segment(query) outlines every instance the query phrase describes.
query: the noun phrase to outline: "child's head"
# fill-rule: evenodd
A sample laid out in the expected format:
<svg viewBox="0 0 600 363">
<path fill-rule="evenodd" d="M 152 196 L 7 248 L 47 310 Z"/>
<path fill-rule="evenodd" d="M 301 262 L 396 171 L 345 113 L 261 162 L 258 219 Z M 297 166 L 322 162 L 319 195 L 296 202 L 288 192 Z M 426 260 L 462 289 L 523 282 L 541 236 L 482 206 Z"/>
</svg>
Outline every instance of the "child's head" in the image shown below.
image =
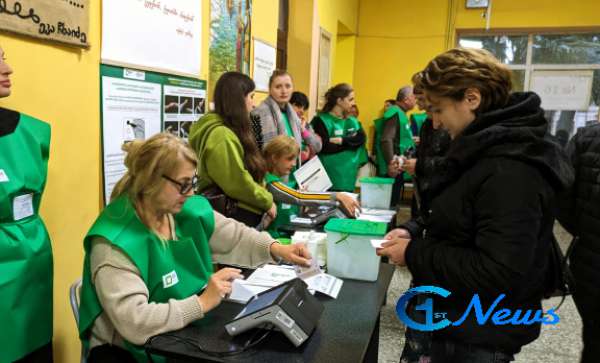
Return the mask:
<svg viewBox="0 0 600 363">
<path fill-rule="evenodd" d="M 274 138 L 265 145 L 263 149 L 263 155 L 266 162 L 268 171 L 280 177 L 290 174 L 296 163 L 300 150 L 299 146 L 294 138 L 285 135 L 281 135 Z"/>
</svg>

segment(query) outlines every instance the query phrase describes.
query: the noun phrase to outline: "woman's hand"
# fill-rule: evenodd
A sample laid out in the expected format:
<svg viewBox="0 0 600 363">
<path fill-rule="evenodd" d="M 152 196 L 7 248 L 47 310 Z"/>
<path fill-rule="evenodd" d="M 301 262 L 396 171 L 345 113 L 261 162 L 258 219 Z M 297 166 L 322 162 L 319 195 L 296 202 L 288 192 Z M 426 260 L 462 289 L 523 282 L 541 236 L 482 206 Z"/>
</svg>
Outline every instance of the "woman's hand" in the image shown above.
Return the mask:
<svg viewBox="0 0 600 363">
<path fill-rule="evenodd" d="M 282 259 L 297 265 L 310 266 L 310 262 L 311 256 L 306 246 L 302 243 L 298 243 L 290 245 L 283 245 L 277 242 L 273 242 L 270 247 L 270 252 L 273 257 Z"/>
<path fill-rule="evenodd" d="M 360 206 L 358 202 L 350 196 L 339 191 L 336 195 L 336 200 L 340 202 L 340 206 L 343 212 L 350 218 L 356 218 L 356 210 L 360 210 Z"/>
<path fill-rule="evenodd" d="M 402 171 L 403 170 L 411 175 L 415 175 L 415 171 L 417 159 L 411 158 L 413 159 L 407 159 L 404 163 L 402 167 Z"/>
<path fill-rule="evenodd" d="M 395 264 L 401 266 L 406 266 L 405 255 L 406 249 L 411 239 L 401 238 L 396 238 L 383 243 L 382 242 L 382 247 L 376 250 L 377 255 L 381 256 L 385 256 L 389 257 L 390 261 Z"/>
<path fill-rule="evenodd" d="M 241 270 L 233 268 L 223 268 L 212 275 L 209 280 L 206 288 L 198 298 L 203 313 L 205 314 L 220 304 L 221 301 L 231 292 L 232 286 L 232 281 L 235 279 L 242 279 Z"/>
</svg>

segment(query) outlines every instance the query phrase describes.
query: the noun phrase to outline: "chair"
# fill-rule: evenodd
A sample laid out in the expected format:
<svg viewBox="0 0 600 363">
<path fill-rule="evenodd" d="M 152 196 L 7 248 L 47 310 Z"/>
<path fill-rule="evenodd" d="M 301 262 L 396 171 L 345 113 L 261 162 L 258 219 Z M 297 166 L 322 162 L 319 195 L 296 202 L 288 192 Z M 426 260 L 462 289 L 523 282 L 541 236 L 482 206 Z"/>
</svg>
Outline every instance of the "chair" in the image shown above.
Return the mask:
<svg viewBox="0 0 600 363">
<path fill-rule="evenodd" d="M 79 314 L 80 296 L 82 284 L 81 278 L 79 278 L 70 286 L 69 293 L 69 297 L 71 306 L 77 326 L 79 326 Z M 86 363 L 86 356 L 87 352 L 85 348 L 82 343 L 81 350 L 81 363 Z"/>
</svg>

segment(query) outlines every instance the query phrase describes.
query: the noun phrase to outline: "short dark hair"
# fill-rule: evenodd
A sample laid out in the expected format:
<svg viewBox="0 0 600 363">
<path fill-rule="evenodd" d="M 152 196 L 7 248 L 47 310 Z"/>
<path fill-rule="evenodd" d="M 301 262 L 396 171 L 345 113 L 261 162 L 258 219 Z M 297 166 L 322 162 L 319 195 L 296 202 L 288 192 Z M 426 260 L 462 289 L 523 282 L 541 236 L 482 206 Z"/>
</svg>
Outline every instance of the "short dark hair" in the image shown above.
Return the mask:
<svg viewBox="0 0 600 363">
<path fill-rule="evenodd" d="M 302 92 L 294 91 L 289 102 L 293 105 L 300 107 L 304 109 L 308 109 L 310 104 L 309 101 L 308 97 L 303 93 Z"/>
<path fill-rule="evenodd" d="M 412 87 L 410 86 L 403 86 L 398 90 L 396 98 L 396 101 L 403 101 L 412 91 Z"/>
</svg>

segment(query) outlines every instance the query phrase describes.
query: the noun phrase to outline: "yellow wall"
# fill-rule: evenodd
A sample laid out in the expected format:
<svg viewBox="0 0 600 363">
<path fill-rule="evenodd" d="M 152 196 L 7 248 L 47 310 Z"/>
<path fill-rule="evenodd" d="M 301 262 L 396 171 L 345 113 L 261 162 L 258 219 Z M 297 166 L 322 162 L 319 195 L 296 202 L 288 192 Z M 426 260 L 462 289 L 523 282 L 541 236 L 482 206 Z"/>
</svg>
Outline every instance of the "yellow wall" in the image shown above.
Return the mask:
<svg viewBox="0 0 600 363">
<path fill-rule="evenodd" d="M 19 36 L 0 34 L 0 45 L 5 51 L 8 63 L 13 67 L 13 91 L 11 97 L 0 100 L 0 106 L 18 110 L 49 122 L 52 127 L 52 138 L 47 186 L 42 201 L 41 213 L 47 225 L 52 241 L 54 257 L 54 337 L 55 361 L 63 363 L 79 363 L 80 345 L 68 298 L 68 290 L 71 283 L 81 275 L 83 258 L 82 239 L 99 212 L 101 196 L 100 111 L 100 91 L 99 74 L 101 27 L 100 1 L 90 1 L 90 23 L 89 38 L 92 47 L 87 51 L 42 42 Z M 253 35 L 276 45 L 278 9 L 278 0 L 253 0 L 254 7 L 252 29 Z M 208 79 L 209 0 L 203 2 L 203 36 L 201 78 Z"/>
<path fill-rule="evenodd" d="M 355 51 L 356 45 L 356 35 L 338 35 L 337 38 L 335 61 L 332 68 L 332 85 L 340 83 L 347 83 L 352 84 L 354 80 Z"/>
<path fill-rule="evenodd" d="M 357 101 L 361 111 L 360 119 L 367 128 L 373 119 L 380 117 L 384 99 L 394 98 L 399 87 L 409 83 L 412 75 L 423 67 L 436 55 L 455 44 L 455 34 L 462 30 L 485 29 L 486 23 L 482 9 L 465 9 L 465 0 L 423 0 L 410 3 L 410 14 L 401 6 L 402 1 L 394 0 L 360 0 L 359 8 L 358 31 L 354 69 L 354 83 Z M 537 29 L 546 28 L 555 30 L 566 27 L 600 27 L 600 3 L 596 0 L 575 0 L 568 3 L 555 0 L 492 0 L 491 29 Z"/>
<path fill-rule="evenodd" d="M 279 0 L 253 0 L 252 19 L 252 28 L 251 30 L 252 36 L 260 39 L 275 47 L 277 46 L 277 33 L 279 13 Z M 256 92 L 255 98 L 255 102 L 257 106 L 268 96 L 268 93 L 260 92 Z M 250 68 L 253 73 L 253 62 L 251 62 Z M 253 52 L 251 58 L 253 60 Z"/>
</svg>

